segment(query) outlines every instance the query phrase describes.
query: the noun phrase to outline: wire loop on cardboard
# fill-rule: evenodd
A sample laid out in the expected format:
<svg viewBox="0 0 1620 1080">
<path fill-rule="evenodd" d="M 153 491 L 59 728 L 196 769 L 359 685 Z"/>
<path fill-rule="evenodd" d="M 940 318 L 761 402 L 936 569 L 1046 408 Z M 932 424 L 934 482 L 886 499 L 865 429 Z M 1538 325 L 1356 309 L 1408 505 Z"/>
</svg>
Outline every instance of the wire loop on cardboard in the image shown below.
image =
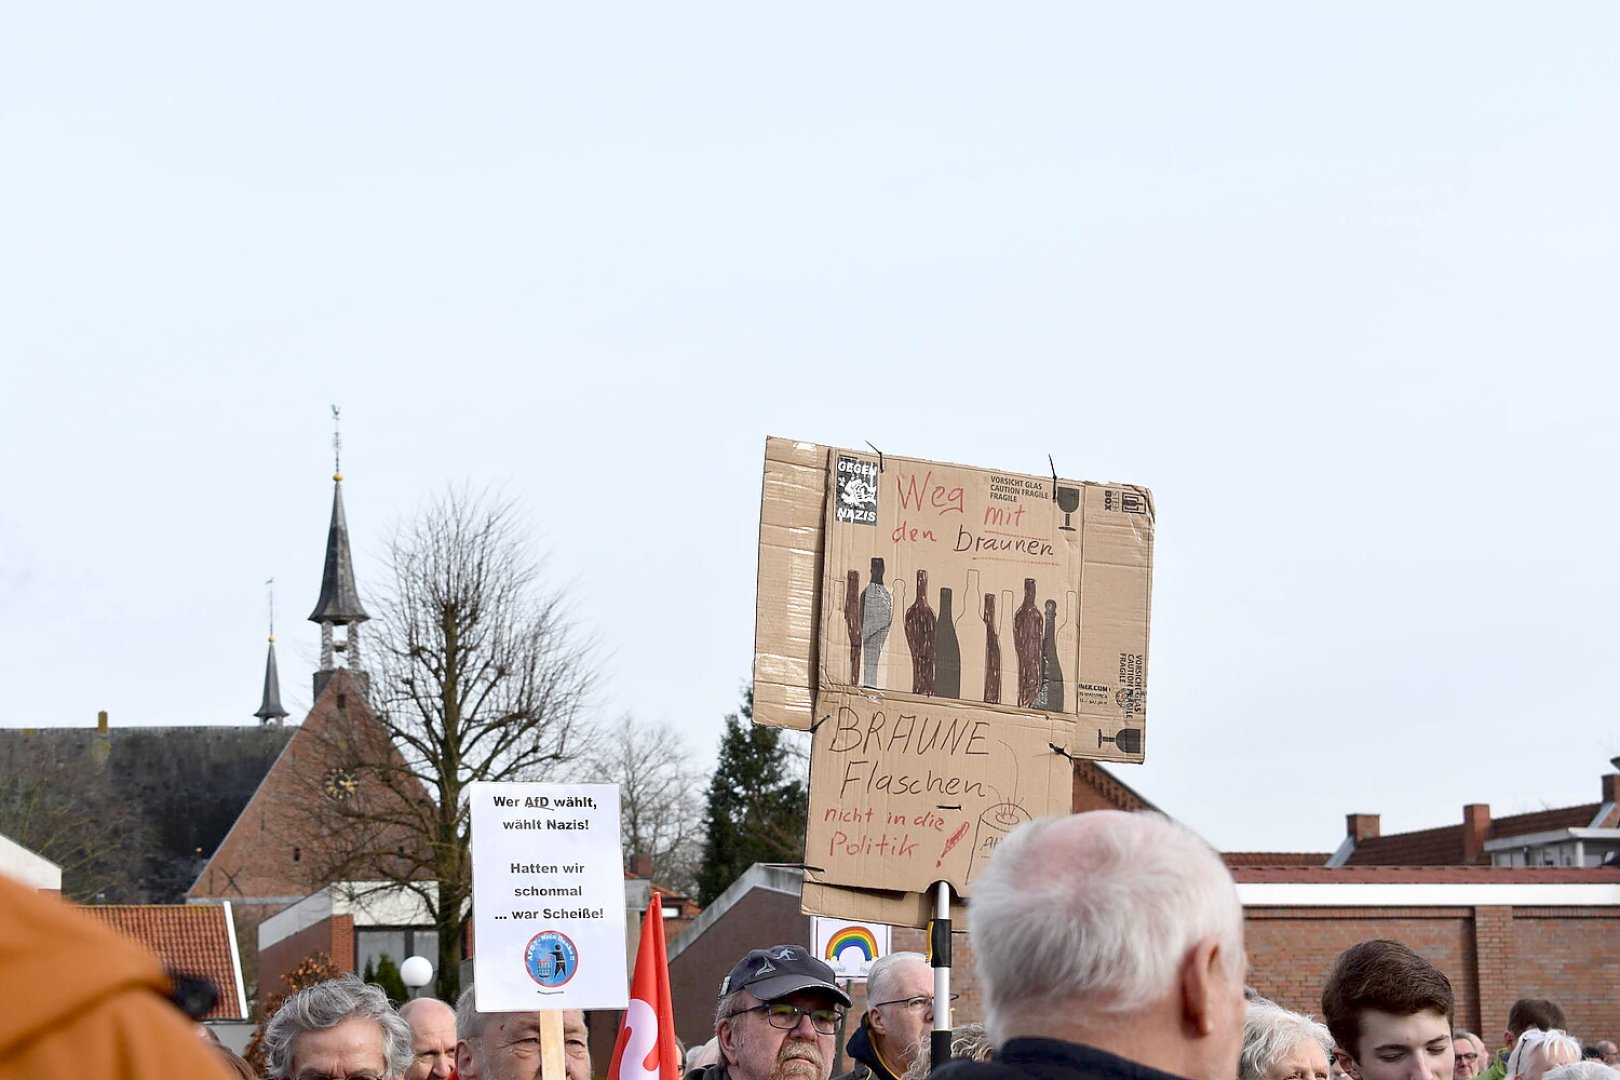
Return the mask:
<svg viewBox="0 0 1620 1080">
<path fill-rule="evenodd" d="M 1056 753 L 1072 761 L 1076 760 L 1073 755 L 1068 752 L 1065 748 L 1061 747 L 1054 743 L 1048 743 L 1049 747 Z"/>
<path fill-rule="evenodd" d="M 879 461 L 879 470 L 881 474 L 884 470 L 884 457 L 883 452 L 876 447 L 867 439 L 866 444 L 878 455 Z"/>
<path fill-rule="evenodd" d="M 1048 457 L 1049 465 L 1051 472 L 1053 483 L 1052 497 L 1054 502 L 1057 502 L 1058 477 L 1052 455 L 1049 452 Z"/>
</svg>

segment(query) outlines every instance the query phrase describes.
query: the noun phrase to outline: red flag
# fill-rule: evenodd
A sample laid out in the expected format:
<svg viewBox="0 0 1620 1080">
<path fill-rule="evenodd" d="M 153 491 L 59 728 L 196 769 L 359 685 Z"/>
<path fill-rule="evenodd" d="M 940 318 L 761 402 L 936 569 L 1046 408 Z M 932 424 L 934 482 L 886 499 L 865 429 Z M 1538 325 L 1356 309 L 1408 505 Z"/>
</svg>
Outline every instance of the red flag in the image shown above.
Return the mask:
<svg viewBox="0 0 1620 1080">
<path fill-rule="evenodd" d="M 629 1004 L 615 1047 L 606 1080 L 680 1080 L 681 1074 L 674 1031 L 661 898 L 655 890 L 644 920 L 631 987 Z"/>
</svg>

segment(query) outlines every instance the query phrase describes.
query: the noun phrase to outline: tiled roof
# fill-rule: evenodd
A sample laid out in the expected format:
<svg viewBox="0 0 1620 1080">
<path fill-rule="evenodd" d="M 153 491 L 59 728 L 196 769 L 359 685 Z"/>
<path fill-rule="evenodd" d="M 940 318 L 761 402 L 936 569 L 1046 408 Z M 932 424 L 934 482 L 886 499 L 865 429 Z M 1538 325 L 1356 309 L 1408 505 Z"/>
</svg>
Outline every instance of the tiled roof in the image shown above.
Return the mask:
<svg viewBox="0 0 1620 1080">
<path fill-rule="evenodd" d="M 1506 816 L 1493 820 L 1491 834 L 1492 839 L 1574 828 L 1584 828 L 1590 826 L 1598 813 L 1601 803 L 1590 803 L 1581 805 Z"/>
<path fill-rule="evenodd" d="M 1346 862 L 1346 866 L 1387 866 L 1464 865 L 1463 828 L 1461 824 L 1367 838 L 1358 843 Z M 1495 839 L 1590 826 L 1599 811 L 1600 803 L 1579 805 L 1505 816 L 1492 820 L 1488 838 Z M 1476 862 L 1488 865 L 1490 856 L 1483 853 Z"/>
<path fill-rule="evenodd" d="M 1386 866 L 1461 865 L 1463 861 L 1462 825 L 1458 825 L 1366 838 L 1358 843 L 1346 864 L 1352 866 Z"/>
<path fill-rule="evenodd" d="M 1229 868 L 1246 867 L 1320 867 L 1325 865 L 1331 853 L 1265 852 L 1223 852 L 1220 856 Z"/>
<path fill-rule="evenodd" d="M 1429 866 L 1309 867 L 1238 867 L 1230 870 L 1235 881 L 1242 883 L 1317 883 L 1504 884 L 1603 884 L 1620 883 L 1620 867 L 1555 868 L 1551 867 Z"/>
<path fill-rule="evenodd" d="M 239 969 L 227 905 L 191 904 L 183 905 L 89 905 L 81 910 L 151 950 L 169 971 L 208 978 L 219 991 L 219 1001 L 203 1019 L 245 1019 L 248 1010 L 240 996 Z"/>
<path fill-rule="evenodd" d="M 1098 763 L 1087 760 L 1075 760 L 1073 772 L 1075 779 L 1086 783 L 1120 809 L 1131 811 L 1158 810 L 1156 806 Z"/>
</svg>

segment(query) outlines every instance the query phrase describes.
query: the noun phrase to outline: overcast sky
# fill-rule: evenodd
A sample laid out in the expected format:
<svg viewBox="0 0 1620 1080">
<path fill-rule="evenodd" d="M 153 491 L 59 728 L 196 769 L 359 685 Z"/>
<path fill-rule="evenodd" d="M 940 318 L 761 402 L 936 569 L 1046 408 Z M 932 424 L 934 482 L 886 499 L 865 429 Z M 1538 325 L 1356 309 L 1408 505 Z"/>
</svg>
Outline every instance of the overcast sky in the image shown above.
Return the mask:
<svg viewBox="0 0 1620 1080">
<path fill-rule="evenodd" d="M 302 618 L 315 606 L 331 493 L 330 402 L 342 403 L 347 504 L 362 592 L 379 585 L 389 531 L 431 494 L 463 482 L 517 499 L 586 633 L 603 642 L 603 717 L 628 712 L 680 728 L 706 761 L 751 669 L 760 472 L 767 434 L 1013 470 L 1138 483 L 1154 489 L 1158 518 L 1146 765 L 1116 770 L 1143 794 L 1227 849 L 1333 850 L 1350 811 L 1382 813 L 1385 832 L 1459 822 L 1465 802 L 1504 813 L 1594 800 L 1620 740 L 1616 711 L 1617 254 L 1620 249 L 1620 10 L 1609 4 L 756 5 L 20 5 L 0 35 L 0 672 L 0 725 L 188 723 L 252 723 L 262 678 L 266 578 L 277 579 L 284 702 L 306 711 L 319 631 Z"/>
</svg>

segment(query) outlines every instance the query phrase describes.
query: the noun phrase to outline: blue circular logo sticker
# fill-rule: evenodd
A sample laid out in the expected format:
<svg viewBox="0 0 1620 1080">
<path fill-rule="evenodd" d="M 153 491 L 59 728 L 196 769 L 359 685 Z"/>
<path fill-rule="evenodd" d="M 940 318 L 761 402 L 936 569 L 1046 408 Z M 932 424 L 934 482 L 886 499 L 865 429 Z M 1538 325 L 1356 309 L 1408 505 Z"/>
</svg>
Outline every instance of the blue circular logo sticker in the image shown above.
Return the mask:
<svg viewBox="0 0 1620 1080">
<path fill-rule="evenodd" d="M 576 972 L 578 956 L 576 948 L 570 939 L 560 932 L 547 930 L 535 935 L 526 946 L 524 956 L 525 967 L 530 977 L 541 986 L 552 988 L 560 987 L 568 982 Z"/>
</svg>

